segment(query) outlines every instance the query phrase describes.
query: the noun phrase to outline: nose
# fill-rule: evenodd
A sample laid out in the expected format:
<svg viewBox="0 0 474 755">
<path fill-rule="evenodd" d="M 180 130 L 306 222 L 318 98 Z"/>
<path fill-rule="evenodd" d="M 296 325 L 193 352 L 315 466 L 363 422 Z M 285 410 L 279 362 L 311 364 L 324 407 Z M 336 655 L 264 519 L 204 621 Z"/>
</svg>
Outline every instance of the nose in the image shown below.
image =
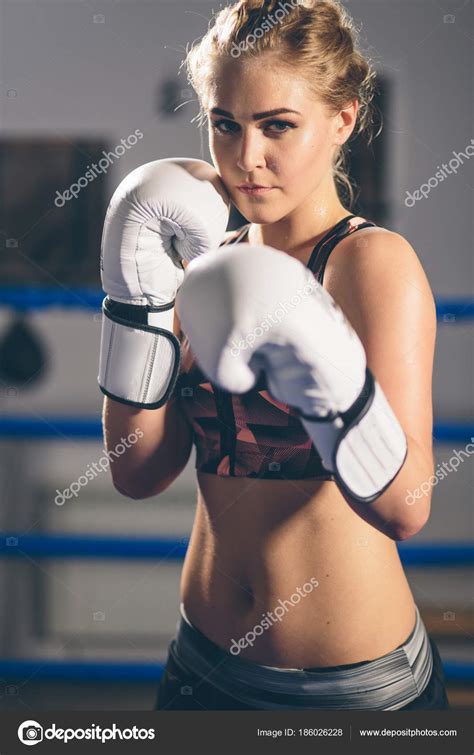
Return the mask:
<svg viewBox="0 0 474 755">
<path fill-rule="evenodd" d="M 263 147 L 261 134 L 258 130 L 250 131 L 244 132 L 242 134 L 237 165 L 240 170 L 247 173 L 251 173 L 256 168 L 265 166 L 265 160 L 263 152 Z"/>
</svg>

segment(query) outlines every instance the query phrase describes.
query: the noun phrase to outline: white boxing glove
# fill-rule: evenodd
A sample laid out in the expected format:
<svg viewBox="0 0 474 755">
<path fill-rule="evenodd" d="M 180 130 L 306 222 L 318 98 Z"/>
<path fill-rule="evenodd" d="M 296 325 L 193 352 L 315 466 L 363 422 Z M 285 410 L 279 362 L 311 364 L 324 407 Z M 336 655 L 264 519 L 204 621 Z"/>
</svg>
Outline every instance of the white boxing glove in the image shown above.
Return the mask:
<svg viewBox="0 0 474 755">
<path fill-rule="evenodd" d="M 254 387 L 262 370 L 273 398 L 296 409 L 327 470 L 333 473 L 339 486 L 355 501 L 371 503 L 388 487 L 403 465 L 407 452 L 406 437 L 382 390 L 367 367 L 364 347 L 340 308 L 304 265 L 287 254 L 267 246 L 233 244 L 194 261 L 188 266 L 177 300 L 177 310 L 196 359 L 211 381 L 229 392 L 243 393 Z"/>
<path fill-rule="evenodd" d="M 180 344 L 173 332 L 173 320 L 175 297 L 184 275 L 182 260 L 188 261 L 219 246 L 226 230 L 229 214 L 229 201 L 223 184 L 215 169 L 205 161 L 183 158 L 172 158 L 150 162 L 132 171 L 120 184 L 113 195 L 106 214 L 102 239 L 101 266 L 102 286 L 107 295 L 103 303 L 102 331 L 98 382 L 103 393 L 120 402 L 134 406 L 152 409 L 162 406 L 168 399 L 175 385 L 180 365 Z"/>
</svg>

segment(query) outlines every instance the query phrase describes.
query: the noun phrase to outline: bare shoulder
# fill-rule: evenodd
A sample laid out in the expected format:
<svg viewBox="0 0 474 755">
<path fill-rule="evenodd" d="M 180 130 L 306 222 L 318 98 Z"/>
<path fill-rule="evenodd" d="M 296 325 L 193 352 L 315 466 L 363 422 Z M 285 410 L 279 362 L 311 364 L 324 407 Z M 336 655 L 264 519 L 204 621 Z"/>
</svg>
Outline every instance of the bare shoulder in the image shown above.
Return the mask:
<svg viewBox="0 0 474 755">
<path fill-rule="evenodd" d="M 351 301 L 366 302 L 367 306 L 376 307 L 386 295 L 384 306 L 388 305 L 389 301 L 402 303 L 404 297 L 400 294 L 405 290 L 405 302 L 416 294 L 430 311 L 434 312 L 434 300 L 430 285 L 418 255 L 413 247 L 402 235 L 381 227 L 370 227 L 350 234 L 336 246 L 329 257 L 325 271 L 324 284 L 336 300 Z"/>
<path fill-rule="evenodd" d="M 393 270 L 396 268 L 403 269 L 407 267 L 418 268 L 421 273 L 423 268 L 416 252 L 412 246 L 404 237 L 397 233 L 381 227 L 371 227 L 354 232 L 338 243 L 329 257 L 325 274 L 328 278 L 334 275 L 344 274 L 349 271 L 353 273 L 359 268 L 368 273 L 367 266 L 373 269 L 381 268 Z"/>
<path fill-rule="evenodd" d="M 328 260 L 324 280 L 324 286 L 343 310 L 373 359 L 377 360 L 388 347 L 392 357 L 399 347 L 406 353 L 414 349 L 417 342 L 424 342 L 427 352 L 433 353 L 436 335 L 436 306 L 430 284 L 417 253 L 406 239 L 397 233 L 378 227 L 374 227 L 355 232 L 341 241 L 333 250 Z"/>
</svg>

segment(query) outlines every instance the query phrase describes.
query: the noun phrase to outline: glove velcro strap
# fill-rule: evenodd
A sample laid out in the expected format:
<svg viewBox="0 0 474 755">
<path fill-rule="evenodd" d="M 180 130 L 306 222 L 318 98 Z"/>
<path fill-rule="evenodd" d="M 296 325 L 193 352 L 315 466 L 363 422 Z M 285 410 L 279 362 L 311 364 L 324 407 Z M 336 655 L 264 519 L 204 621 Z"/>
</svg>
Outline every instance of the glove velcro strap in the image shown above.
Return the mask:
<svg viewBox="0 0 474 755">
<path fill-rule="evenodd" d="M 322 457 L 329 470 L 333 472 L 340 487 L 353 499 L 361 503 L 370 503 L 380 496 L 393 481 L 405 462 L 407 451 L 407 443 L 405 435 L 379 384 L 374 379 L 367 367 L 364 386 L 359 396 L 351 407 L 336 418 L 306 418 L 303 423 L 320 452 L 318 441 L 322 440 Z"/>
<path fill-rule="evenodd" d="M 336 444 L 333 457 L 336 479 L 343 489 L 354 499 L 361 503 L 370 503 L 380 496 L 392 482 L 404 464 L 407 453 L 407 444 L 405 435 L 381 388 L 367 368 L 367 377 L 364 389 L 369 388 L 369 396 L 365 395 L 365 405 L 359 413 L 352 411 L 352 406 L 346 414 L 349 418 L 349 423 L 344 419 L 345 427 Z"/>
<path fill-rule="evenodd" d="M 106 297 L 103 303 L 102 328 L 98 382 L 102 392 L 106 395 L 122 403 L 142 408 L 155 409 L 164 405 L 171 395 L 177 379 L 180 363 L 180 343 L 170 329 L 147 325 L 146 321 L 162 322 L 172 326 L 174 303 L 153 309 L 114 302 Z"/>
</svg>

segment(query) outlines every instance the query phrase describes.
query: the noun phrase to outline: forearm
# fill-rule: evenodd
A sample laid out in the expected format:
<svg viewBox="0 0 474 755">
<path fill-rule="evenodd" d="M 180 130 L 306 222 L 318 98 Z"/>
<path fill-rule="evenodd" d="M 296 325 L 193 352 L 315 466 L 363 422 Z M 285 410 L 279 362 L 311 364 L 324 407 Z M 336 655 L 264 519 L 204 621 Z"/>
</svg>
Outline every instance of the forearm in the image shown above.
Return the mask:
<svg viewBox="0 0 474 755">
<path fill-rule="evenodd" d="M 127 406 L 107 397 L 104 401 L 103 421 L 105 444 L 111 463 L 110 467 L 114 486 L 123 494 L 136 499 L 145 498 L 163 491 L 180 473 L 188 461 L 191 448 L 191 433 L 186 421 L 176 405 L 176 400 L 172 397 L 168 403 L 161 408 L 150 410 Z"/>
<path fill-rule="evenodd" d="M 359 516 L 392 539 L 397 540 L 403 540 L 413 536 L 423 527 L 429 517 L 431 500 L 430 493 L 415 499 L 411 494 L 416 490 L 434 474 L 433 454 L 428 455 L 412 437 L 407 436 L 408 451 L 404 464 L 392 482 L 382 494 L 371 503 L 361 503 L 354 500 L 341 490 L 346 501 Z"/>
</svg>

